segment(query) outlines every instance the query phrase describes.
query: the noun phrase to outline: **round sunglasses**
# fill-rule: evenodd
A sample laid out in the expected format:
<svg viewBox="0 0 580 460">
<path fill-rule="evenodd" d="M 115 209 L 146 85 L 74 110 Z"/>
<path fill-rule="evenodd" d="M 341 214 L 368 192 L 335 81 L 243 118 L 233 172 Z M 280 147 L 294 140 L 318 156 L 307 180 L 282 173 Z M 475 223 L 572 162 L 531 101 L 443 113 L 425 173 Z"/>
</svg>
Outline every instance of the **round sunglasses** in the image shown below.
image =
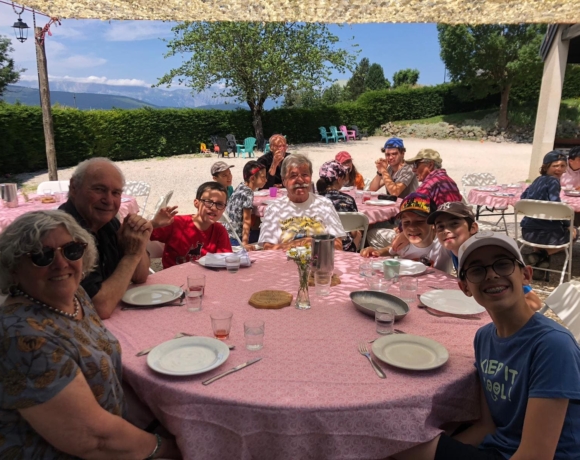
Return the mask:
<svg viewBox="0 0 580 460">
<path fill-rule="evenodd" d="M 56 251 L 60 251 L 64 258 L 70 261 L 76 261 L 82 258 L 83 255 L 88 244 L 81 242 L 71 241 L 58 248 L 44 247 L 41 252 L 30 252 L 26 254 L 34 265 L 38 267 L 46 267 L 52 264 L 55 258 Z"/>
<path fill-rule="evenodd" d="M 516 265 L 524 266 L 519 260 L 512 258 L 503 258 L 496 260 L 493 264 L 487 265 L 478 265 L 472 266 L 466 269 L 462 269 L 460 273 L 460 279 L 464 280 L 466 279 L 472 283 L 477 284 L 483 282 L 487 275 L 488 268 L 491 267 L 498 276 L 510 276 L 515 270 Z"/>
</svg>

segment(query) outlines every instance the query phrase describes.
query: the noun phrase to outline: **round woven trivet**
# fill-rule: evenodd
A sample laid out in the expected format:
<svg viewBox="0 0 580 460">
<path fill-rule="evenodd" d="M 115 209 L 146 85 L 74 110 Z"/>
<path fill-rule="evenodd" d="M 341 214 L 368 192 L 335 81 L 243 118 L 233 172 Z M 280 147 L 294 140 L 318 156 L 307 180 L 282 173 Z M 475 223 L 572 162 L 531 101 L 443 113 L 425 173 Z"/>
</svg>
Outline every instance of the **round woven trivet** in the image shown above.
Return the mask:
<svg viewBox="0 0 580 460">
<path fill-rule="evenodd" d="M 331 287 L 341 284 L 341 281 L 338 275 L 334 274 L 333 273 L 331 283 Z M 315 286 L 315 282 L 313 273 L 311 271 L 308 282 L 311 287 Z"/>
<path fill-rule="evenodd" d="M 248 303 L 255 308 L 264 309 L 280 309 L 291 305 L 293 297 L 293 295 L 285 291 L 275 290 L 264 290 L 253 293 Z"/>
</svg>

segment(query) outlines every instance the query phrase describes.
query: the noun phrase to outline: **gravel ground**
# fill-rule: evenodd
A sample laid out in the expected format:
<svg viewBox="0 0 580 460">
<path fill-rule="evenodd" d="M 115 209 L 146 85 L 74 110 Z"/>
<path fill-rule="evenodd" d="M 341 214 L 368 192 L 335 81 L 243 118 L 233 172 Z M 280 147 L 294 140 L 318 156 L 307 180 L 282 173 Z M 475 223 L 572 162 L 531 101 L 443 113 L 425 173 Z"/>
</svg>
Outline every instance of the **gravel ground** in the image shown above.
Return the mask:
<svg viewBox="0 0 580 460">
<path fill-rule="evenodd" d="M 517 144 L 454 140 L 418 139 L 405 139 L 407 158 L 413 157 L 421 148 L 432 148 L 439 151 L 443 159 L 443 165 L 451 177 L 459 184 L 463 175 L 472 172 L 489 172 L 495 175 L 499 183 L 511 183 L 526 180 L 532 148 L 531 144 Z M 152 212 L 159 197 L 171 190 L 175 190 L 170 204 L 178 205 L 181 214 L 195 212 L 193 201 L 197 187 L 203 182 L 211 179 L 210 170 L 211 166 L 217 159 L 215 155 L 208 158 L 197 155 L 182 155 L 173 157 L 117 162 L 128 180 L 141 180 L 151 184 L 151 191 L 147 204 L 146 214 Z M 354 163 L 364 177 L 372 178 L 375 174 L 374 160 L 382 156 L 380 149 L 384 145 L 385 137 L 370 137 L 364 140 L 338 144 L 311 144 L 289 145 L 289 152 L 306 154 L 313 163 L 315 178 L 322 163 L 334 158 L 335 154 L 342 150 L 346 150 L 352 155 Z M 47 170 L 33 173 L 21 174 L 16 178 L 31 188 L 48 179 Z M 237 157 L 224 159 L 230 164 L 235 165 L 232 169 L 234 187 L 241 182 L 243 165 L 249 160 Z M 575 245 L 573 261 L 573 278 L 580 279 L 580 245 Z M 552 274 L 550 283 L 535 282 L 534 286 L 549 290 L 556 286 L 559 276 Z M 66 180 L 70 178 L 74 168 L 59 169 L 59 180 Z M 564 258 L 562 254 L 553 257 L 553 267 L 562 266 Z M 513 217 L 507 216 L 508 226 L 512 237 L 514 224 Z"/>
</svg>

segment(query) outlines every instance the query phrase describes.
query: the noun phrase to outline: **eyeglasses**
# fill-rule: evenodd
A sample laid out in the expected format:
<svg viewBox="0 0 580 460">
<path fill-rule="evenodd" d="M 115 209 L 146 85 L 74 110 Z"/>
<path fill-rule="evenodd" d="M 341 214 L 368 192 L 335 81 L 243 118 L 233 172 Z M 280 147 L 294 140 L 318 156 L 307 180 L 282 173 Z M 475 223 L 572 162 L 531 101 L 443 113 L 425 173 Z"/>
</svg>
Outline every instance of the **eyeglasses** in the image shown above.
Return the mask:
<svg viewBox="0 0 580 460">
<path fill-rule="evenodd" d="M 38 267 L 46 267 L 52 264 L 55 258 L 56 251 L 61 251 L 62 256 L 69 261 L 76 261 L 82 258 L 83 255 L 88 244 L 86 243 L 72 241 L 60 247 L 56 248 L 44 247 L 41 252 L 35 253 L 30 252 L 26 254 L 34 265 Z"/>
<path fill-rule="evenodd" d="M 498 276 L 509 276 L 514 272 L 516 264 L 524 266 L 519 260 L 512 258 L 503 258 L 496 260 L 493 264 L 487 265 L 480 265 L 472 266 L 464 270 L 462 268 L 460 275 L 460 279 L 466 279 L 475 284 L 481 283 L 486 277 L 488 268 L 491 267 Z"/>
<path fill-rule="evenodd" d="M 203 203 L 206 206 L 211 209 L 213 207 L 214 207 L 218 210 L 223 210 L 226 206 L 226 204 L 221 202 L 215 202 L 211 200 L 207 200 L 202 199 L 198 200 Z"/>
<path fill-rule="evenodd" d="M 419 164 L 424 163 L 430 160 L 418 160 L 414 162 L 413 161 L 412 167 L 413 169 L 417 169 L 419 166 Z"/>
</svg>

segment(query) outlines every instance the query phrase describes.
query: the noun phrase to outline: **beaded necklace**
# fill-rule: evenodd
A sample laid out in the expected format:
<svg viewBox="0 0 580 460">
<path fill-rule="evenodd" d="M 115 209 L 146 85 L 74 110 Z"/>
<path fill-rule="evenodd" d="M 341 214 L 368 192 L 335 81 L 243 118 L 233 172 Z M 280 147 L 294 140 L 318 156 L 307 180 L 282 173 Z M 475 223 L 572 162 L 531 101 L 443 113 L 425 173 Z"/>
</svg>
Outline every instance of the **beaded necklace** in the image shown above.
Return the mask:
<svg viewBox="0 0 580 460">
<path fill-rule="evenodd" d="M 13 295 L 16 296 L 22 296 L 34 302 L 35 303 L 52 311 L 67 317 L 71 319 L 75 318 L 79 312 L 80 308 L 80 304 L 75 294 L 73 300 L 75 307 L 74 313 L 69 313 L 59 309 L 55 308 L 44 303 L 32 297 L 20 290 L 16 289 Z"/>
</svg>

